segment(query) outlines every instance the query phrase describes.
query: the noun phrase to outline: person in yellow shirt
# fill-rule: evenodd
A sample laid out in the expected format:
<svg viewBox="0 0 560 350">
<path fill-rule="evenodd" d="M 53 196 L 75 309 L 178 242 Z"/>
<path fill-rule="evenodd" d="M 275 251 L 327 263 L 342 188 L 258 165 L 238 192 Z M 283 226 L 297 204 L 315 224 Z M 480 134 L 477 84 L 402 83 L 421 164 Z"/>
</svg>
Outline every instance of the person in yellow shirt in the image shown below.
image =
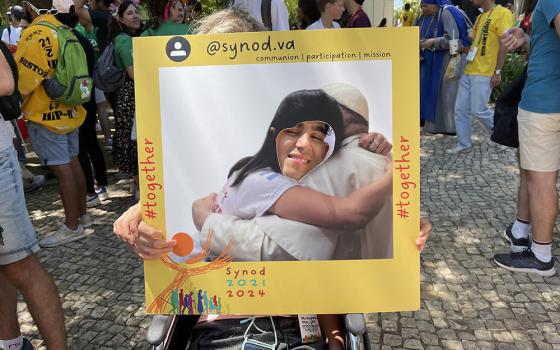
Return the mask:
<svg viewBox="0 0 560 350">
<path fill-rule="evenodd" d="M 33 148 L 43 165 L 47 166 L 58 179 L 60 193 L 65 212 L 65 221 L 57 231 L 38 242 L 43 247 L 50 247 L 84 238 L 84 226 L 92 225 L 91 218 L 86 212 L 86 193 L 85 178 L 77 156 L 79 151 L 78 144 L 78 129 L 85 119 L 85 111 L 82 106 L 70 107 L 49 98 L 41 82 L 54 75 L 58 56 L 59 43 L 55 31 L 40 23 L 47 22 L 58 27 L 62 25 L 51 13 L 53 5 L 52 0 L 29 0 L 23 2 L 26 19 L 31 25 L 23 31 L 15 58 L 19 72 L 18 86 L 23 99 L 22 109 L 24 118 L 28 121 L 28 127 Z"/>
<path fill-rule="evenodd" d="M 405 10 L 401 13 L 400 20 L 400 21 L 403 27 L 412 26 L 416 18 L 415 12 L 411 10 L 411 5 L 408 3 L 406 3 L 404 9 Z"/>
<path fill-rule="evenodd" d="M 489 109 L 488 104 L 492 89 L 501 84 L 501 72 L 507 51 L 500 39 L 501 35 L 514 25 L 510 11 L 500 5 L 496 6 L 494 0 L 472 0 L 473 5 L 478 8 L 482 8 L 483 12 L 477 19 L 470 35 L 472 42 L 467 58 L 467 65 L 461 79 L 455 106 L 455 120 L 457 136 L 457 145 L 446 152 L 450 154 L 454 154 L 468 150 L 472 147 L 471 135 L 472 131 L 472 115 L 476 116 L 489 131 L 493 129 L 493 112 Z"/>
</svg>

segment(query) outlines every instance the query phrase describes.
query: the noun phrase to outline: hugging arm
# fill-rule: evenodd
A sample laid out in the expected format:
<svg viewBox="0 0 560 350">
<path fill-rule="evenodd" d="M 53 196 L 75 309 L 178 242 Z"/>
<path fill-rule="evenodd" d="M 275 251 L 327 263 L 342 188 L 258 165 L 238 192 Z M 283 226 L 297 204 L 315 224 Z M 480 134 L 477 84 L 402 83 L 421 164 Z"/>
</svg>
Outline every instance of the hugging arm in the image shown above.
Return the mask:
<svg viewBox="0 0 560 350">
<path fill-rule="evenodd" d="M 329 228 L 353 229 L 365 226 L 383 207 L 391 197 L 392 191 L 392 171 L 389 171 L 377 181 L 361 188 L 344 197 L 335 197 L 301 186 L 294 187 L 285 192 L 268 211 L 283 218 Z"/>
</svg>

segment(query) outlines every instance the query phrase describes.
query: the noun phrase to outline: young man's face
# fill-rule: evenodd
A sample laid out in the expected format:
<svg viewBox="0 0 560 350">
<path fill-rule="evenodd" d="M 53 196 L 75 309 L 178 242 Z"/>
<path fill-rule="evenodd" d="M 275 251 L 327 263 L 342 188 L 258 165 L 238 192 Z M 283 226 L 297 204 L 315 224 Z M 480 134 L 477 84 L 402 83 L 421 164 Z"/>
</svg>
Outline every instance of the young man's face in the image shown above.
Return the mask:
<svg viewBox="0 0 560 350">
<path fill-rule="evenodd" d="M 344 0 L 338 0 L 334 3 L 327 3 L 325 8 L 325 12 L 327 12 L 332 18 L 336 20 L 340 19 L 342 15 L 345 10 L 344 4 Z"/>
<path fill-rule="evenodd" d="M 277 155 L 281 171 L 285 175 L 297 181 L 321 163 L 328 151 L 329 146 L 325 141 L 327 126 L 324 122 L 303 122 L 291 128 L 282 130 L 278 135 L 276 141 Z"/>
</svg>

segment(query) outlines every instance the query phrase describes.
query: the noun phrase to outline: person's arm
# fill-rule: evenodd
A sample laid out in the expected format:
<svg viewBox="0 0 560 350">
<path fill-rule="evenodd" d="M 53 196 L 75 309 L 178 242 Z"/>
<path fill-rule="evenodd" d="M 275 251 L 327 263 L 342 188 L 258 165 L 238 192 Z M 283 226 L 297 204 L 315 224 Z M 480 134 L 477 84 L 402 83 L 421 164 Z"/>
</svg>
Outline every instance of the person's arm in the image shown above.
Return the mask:
<svg viewBox="0 0 560 350">
<path fill-rule="evenodd" d="M 232 239 L 235 249 L 235 256 L 244 260 L 260 260 L 261 247 L 265 233 L 257 223 L 257 219 L 243 220 L 236 217 L 220 214 L 213 214 L 210 210 L 199 216 L 204 223 L 202 228 L 203 242 L 208 237 L 208 233 L 212 231 L 213 239 L 209 248 L 213 251 L 222 251 Z M 163 239 L 163 233 L 143 222 L 141 216 L 141 206 L 139 202 L 130 208 L 117 219 L 113 225 L 113 229 L 116 236 L 123 240 L 136 255 L 145 260 L 156 259 L 162 254 L 170 253 L 176 244 L 173 240 L 167 241 Z M 426 218 L 420 218 L 420 233 L 416 243 L 418 250 L 421 251 L 425 245 L 432 227 Z"/>
<path fill-rule="evenodd" d="M 500 39 L 500 46 L 497 61 L 495 68 L 494 74 L 491 79 L 491 88 L 495 88 L 501 84 L 501 70 L 505 62 L 505 59 L 508 51 L 506 47 L 502 41 Z"/>
<path fill-rule="evenodd" d="M 119 35 L 115 40 L 116 41 L 115 46 L 115 55 L 124 66 L 127 73 L 130 79 L 134 80 L 133 56 L 132 53 L 132 38 L 128 36 L 123 36 Z"/>
<path fill-rule="evenodd" d="M 432 228 L 432 226 L 428 219 L 424 217 L 420 217 L 420 233 L 418 238 L 416 241 L 417 249 L 421 252 L 424 248 L 428 239 L 430 233 Z"/>
<path fill-rule="evenodd" d="M 292 187 L 283 194 L 268 211 L 283 218 L 329 228 L 351 229 L 363 227 L 379 212 L 391 197 L 392 191 L 392 169 L 377 181 L 361 188 L 344 197 L 335 197 L 301 186 Z"/>
<path fill-rule="evenodd" d="M 8 96 L 12 95 L 15 88 L 15 84 L 12 71 L 3 53 L 0 50 L 0 96 Z"/>
<path fill-rule="evenodd" d="M 436 50 L 449 50 L 449 40 L 453 38 L 459 39 L 460 34 L 456 23 L 453 16 L 449 10 L 443 10 L 442 13 L 442 17 L 443 27 L 444 31 L 443 36 L 435 38 L 433 46 Z"/>
<path fill-rule="evenodd" d="M 134 69 L 132 65 L 131 66 L 127 66 L 126 69 L 127 75 L 128 75 L 130 79 L 134 80 Z"/>
<path fill-rule="evenodd" d="M 513 51 L 521 48 L 528 53 L 530 53 L 530 38 L 521 28 L 517 27 L 512 27 L 501 36 L 501 42 L 508 51 Z"/>
<path fill-rule="evenodd" d="M 8 45 L 10 44 L 9 41 L 8 29 L 6 27 L 2 32 L 2 34 L 1 41 Z"/>
<path fill-rule="evenodd" d="M 87 26 L 86 27 L 92 24 L 92 19 L 89 12 L 84 6 L 86 2 L 86 0 L 74 0 L 75 12 L 76 14 L 81 20 L 85 22 Z"/>
<path fill-rule="evenodd" d="M 369 133 L 361 135 L 359 141 L 359 146 L 374 153 L 390 157 L 390 154 L 392 149 L 392 145 L 384 135 L 380 133 L 376 132 L 369 132 Z"/>
<path fill-rule="evenodd" d="M 508 50 L 502 41 L 503 40 L 499 40 L 499 44 L 500 46 L 496 64 L 494 74 L 491 79 L 491 87 L 494 88 L 501 84 L 501 71 L 505 61 Z M 513 20 L 508 11 L 507 11 L 498 22 L 496 29 L 498 32 L 498 38 L 509 30 L 513 25 Z"/>
<path fill-rule="evenodd" d="M 554 25 L 557 33 L 560 39 L 560 14 L 557 14 L 553 22 Z"/>
</svg>

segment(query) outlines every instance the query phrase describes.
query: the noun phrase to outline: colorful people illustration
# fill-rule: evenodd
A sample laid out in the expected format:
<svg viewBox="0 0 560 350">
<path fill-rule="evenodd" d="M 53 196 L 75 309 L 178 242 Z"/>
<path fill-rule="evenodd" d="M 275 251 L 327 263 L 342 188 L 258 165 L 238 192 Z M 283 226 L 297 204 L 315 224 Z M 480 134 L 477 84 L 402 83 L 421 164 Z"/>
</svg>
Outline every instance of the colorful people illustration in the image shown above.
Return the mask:
<svg viewBox="0 0 560 350">
<path fill-rule="evenodd" d="M 188 310 L 188 314 L 194 314 L 193 305 L 193 293 L 192 291 L 185 297 L 187 301 L 185 303 Z"/>
<path fill-rule="evenodd" d="M 199 289 L 197 296 L 198 297 L 197 308 L 199 314 L 202 314 L 204 310 L 203 307 L 203 302 L 202 291 L 203 290 Z"/>
<path fill-rule="evenodd" d="M 208 314 L 209 306 L 210 302 L 209 301 L 207 294 L 206 290 L 205 292 L 204 290 L 203 297 L 204 309 Z"/>
<path fill-rule="evenodd" d="M 171 297 L 172 313 L 176 314 L 177 313 L 179 312 L 179 297 L 178 290 L 176 289 L 172 291 Z"/>
<path fill-rule="evenodd" d="M 183 289 L 180 289 L 179 296 L 178 295 L 179 303 L 179 313 L 181 313 L 181 315 L 184 311 L 184 296 Z"/>
</svg>

